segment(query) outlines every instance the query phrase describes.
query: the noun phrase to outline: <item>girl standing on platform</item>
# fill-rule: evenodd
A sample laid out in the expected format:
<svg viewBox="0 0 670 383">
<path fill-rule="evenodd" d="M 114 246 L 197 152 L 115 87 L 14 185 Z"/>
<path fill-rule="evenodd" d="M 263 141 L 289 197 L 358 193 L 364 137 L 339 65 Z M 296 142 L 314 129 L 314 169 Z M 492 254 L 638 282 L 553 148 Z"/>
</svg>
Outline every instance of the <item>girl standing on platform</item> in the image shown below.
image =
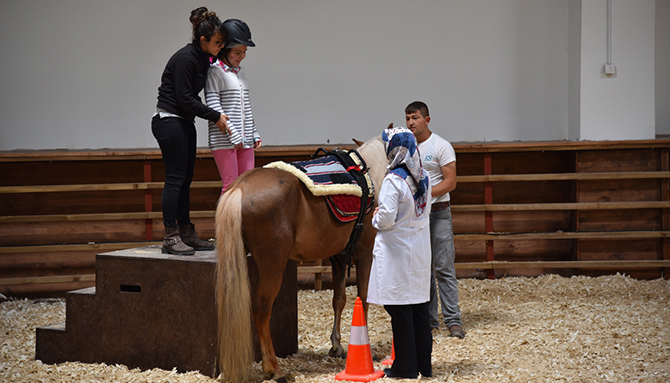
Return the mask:
<svg viewBox="0 0 670 383">
<path fill-rule="evenodd" d="M 190 18 L 193 28 L 193 40 L 170 58 L 164 70 L 158 90 L 158 100 L 157 107 L 152 119 L 152 133 L 157 140 L 161 150 L 165 172 L 165 183 L 161 199 L 165 236 L 162 248 L 163 253 L 182 255 L 193 255 L 195 250 L 211 250 L 215 247 L 213 243 L 200 240 L 196 235 L 194 226 L 190 220 L 190 187 L 193 177 L 196 155 L 196 132 L 194 121 L 195 116 L 208 120 L 221 129 L 228 129 L 226 115 L 203 104 L 198 94 L 204 87 L 211 57 L 219 54 L 223 43 L 227 38 L 227 33 L 216 13 L 208 11 L 206 7 L 201 7 L 192 11 Z"/>
<path fill-rule="evenodd" d="M 209 145 L 218 168 L 222 181 L 222 194 L 235 179 L 244 172 L 254 167 L 254 149 L 261 148 L 261 139 L 258 133 L 254 122 L 250 100 L 248 83 L 244 69 L 240 64 L 246 56 L 247 48 L 256 46 L 251 38 L 251 32 L 246 23 L 237 19 L 228 19 L 223 24 L 228 34 L 228 38 L 224 47 L 218 55 L 219 60 L 214 62 L 209 69 L 205 91 L 206 102 L 209 107 L 230 117 L 229 130 L 223 130 L 212 122 L 209 123 Z"/>
</svg>

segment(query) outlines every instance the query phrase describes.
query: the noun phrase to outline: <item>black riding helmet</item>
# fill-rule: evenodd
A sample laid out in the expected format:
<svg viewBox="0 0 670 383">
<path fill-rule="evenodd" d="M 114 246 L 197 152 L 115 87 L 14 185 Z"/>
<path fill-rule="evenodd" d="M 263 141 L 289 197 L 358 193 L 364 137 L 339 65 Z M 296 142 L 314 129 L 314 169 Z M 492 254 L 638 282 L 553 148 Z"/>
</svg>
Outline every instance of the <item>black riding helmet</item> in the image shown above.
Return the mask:
<svg viewBox="0 0 670 383">
<path fill-rule="evenodd" d="M 245 45 L 253 48 L 255 44 L 251 39 L 251 33 L 249 28 L 246 23 L 238 19 L 227 19 L 222 25 L 226 30 L 228 34 L 228 38 L 223 48 L 219 53 L 218 58 L 222 61 L 228 64 L 228 54 L 231 50 L 231 48 L 237 45 Z"/>
<path fill-rule="evenodd" d="M 248 26 L 245 22 L 238 19 L 229 19 L 224 21 L 223 25 L 228 32 L 228 39 L 225 45 L 226 48 L 229 48 L 234 45 L 240 44 L 245 45 L 250 47 L 254 47 L 255 45 L 251 38 L 251 34 L 250 30 Z"/>
</svg>

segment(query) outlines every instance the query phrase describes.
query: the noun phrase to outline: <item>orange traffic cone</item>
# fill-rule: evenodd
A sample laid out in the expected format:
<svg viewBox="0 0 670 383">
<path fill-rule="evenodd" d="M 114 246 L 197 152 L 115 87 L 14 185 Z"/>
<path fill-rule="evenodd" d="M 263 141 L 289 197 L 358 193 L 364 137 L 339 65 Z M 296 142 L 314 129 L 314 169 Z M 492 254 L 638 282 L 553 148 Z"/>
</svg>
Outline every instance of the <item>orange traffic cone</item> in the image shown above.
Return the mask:
<svg viewBox="0 0 670 383">
<path fill-rule="evenodd" d="M 374 369 L 364 313 L 363 305 L 360 297 L 357 297 L 354 308 L 345 370 L 335 376 L 335 380 L 343 380 L 363 382 L 368 382 L 376 380 L 385 375 L 383 371 Z"/>
<path fill-rule="evenodd" d="M 392 353 L 390 358 L 386 359 L 381 363 L 384 365 L 392 365 L 394 361 L 395 357 L 395 355 L 394 342 L 392 338 Z"/>
</svg>

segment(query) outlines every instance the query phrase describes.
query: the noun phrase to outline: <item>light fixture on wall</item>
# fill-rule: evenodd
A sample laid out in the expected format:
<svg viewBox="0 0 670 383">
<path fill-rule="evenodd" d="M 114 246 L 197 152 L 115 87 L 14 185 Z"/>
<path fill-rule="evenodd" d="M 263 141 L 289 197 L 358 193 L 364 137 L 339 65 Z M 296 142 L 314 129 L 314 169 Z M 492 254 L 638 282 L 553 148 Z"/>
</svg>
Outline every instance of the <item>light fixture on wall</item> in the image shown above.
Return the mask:
<svg viewBox="0 0 670 383">
<path fill-rule="evenodd" d="M 611 26 L 612 18 L 612 7 L 611 0 L 607 0 L 607 62 L 603 69 L 604 73 L 607 77 L 611 77 L 616 75 L 616 66 L 612 62 L 612 49 L 611 45 L 612 37 L 612 30 Z"/>
</svg>

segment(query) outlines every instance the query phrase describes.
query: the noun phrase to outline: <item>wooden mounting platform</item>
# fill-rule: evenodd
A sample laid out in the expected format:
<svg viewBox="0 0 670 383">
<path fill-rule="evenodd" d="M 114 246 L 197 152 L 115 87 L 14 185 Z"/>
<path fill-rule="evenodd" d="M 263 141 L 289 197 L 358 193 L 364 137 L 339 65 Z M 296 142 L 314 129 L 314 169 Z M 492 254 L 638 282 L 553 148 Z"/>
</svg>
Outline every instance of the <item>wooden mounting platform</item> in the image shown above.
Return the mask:
<svg viewBox="0 0 670 383">
<path fill-rule="evenodd" d="M 179 372 L 194 371 L 213 377 L 219 374 L 216 364 L 217 324 L 216 320 L 215 283 L 216 256 L 214 251 L 198 252 L 193 256 L 177 256 L 161 254 L 159 245 L 98 254 L 96 258 L 96 286 L 68 292 L 66 296 L 66 322 L 38 328 L 36 336 L 36 358 L 48 364 L 75 361 L 91 363 L 123 364 L 131 368 L 149 369 L 158 368 L 169 370 L 176 368 Z M 298 351 L 297 302 L 297 263 L 289 262 L 284 274 L 283 284 L 274 305 L 270 326 L 277 355 L 283 357 Z M 258 279 L 254 261 L 248 257 L 249 275 L 252 287 Z M 254 330 L 256 361 L 261 359 L 257 336 Z"/>
</svg>

